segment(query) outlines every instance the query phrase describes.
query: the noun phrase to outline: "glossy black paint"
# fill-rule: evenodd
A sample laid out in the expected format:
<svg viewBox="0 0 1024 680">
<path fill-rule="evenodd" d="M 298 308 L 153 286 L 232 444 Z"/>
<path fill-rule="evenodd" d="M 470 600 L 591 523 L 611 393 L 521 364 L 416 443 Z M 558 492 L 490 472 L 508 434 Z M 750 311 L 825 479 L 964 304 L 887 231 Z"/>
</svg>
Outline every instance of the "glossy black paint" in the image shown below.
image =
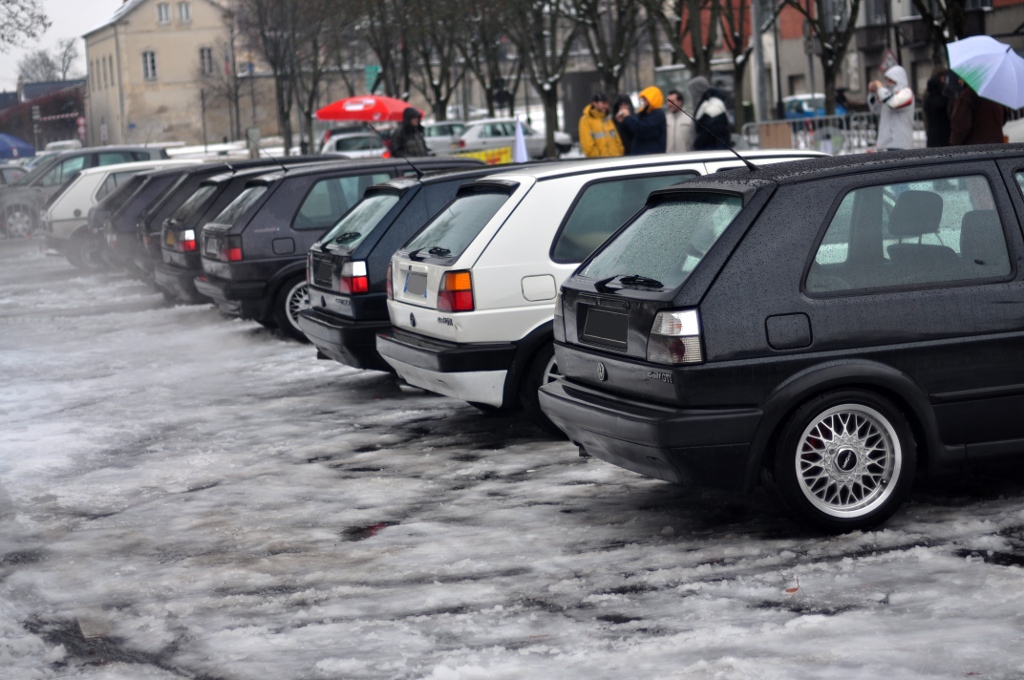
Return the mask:
<svg viewBox="0 0 1024 680">
<path fill-rule="evenodd" d="M 376 348 L 376 334 L 391 329 L 386 302 L 386 271 L 392 255 L 454 198 L 458 189 L 463 183 L 498 172 L 501 168 L 487 167 L 428 176 L 418 180 L 406 178 L 394 180 L 369 190 L 367 194 L 389 192 L 400 195 L 398 202 L 372 231 L 352 250 L 340 244 L 315 244 L 310 250 L 310 261 L 315 264 L 327 261 L 332 271 L 330 286 L 318 285 L 314 280 L 310 285 L 311 308 L 300 313 L 299 322 L 303 331 L 320 352 L 336 361 L 359 368 L 392 371 L 391 367 L 380 356 Z M 364 294 L 341 294 L 338 290 L 341 269 L 348 261 L 365 261 L 369 280 L 369 291 Z"/>
<path fill-rule="evenodd" d="M 649 292 L 627 289 L 598 292 L 589 280 L 574 274 L 562 287 L 563 324 L 556 331 L 556 354 L 563 379 L 540 390 L 544 412 L 588 453 L 641 473 L 665 479 L 748 489 L 755 486 L 781 426 L 799 405 L 827 391 L 855 387 L 883 395 L 908 417 L 915 432 L 923 473 L 940 474 L 959 471 L 968 463 L 1016 460 L 1024 453 L 1024 239 L 1021 231 L 1024 203 L 1013 173 L 1024 168 L 1024 147 L 1019 145 L 883 153 L 876 157 L 846 157 L 774 166 L 758 172 L 731 171 L 658 194 L 711 189 L 747 193 L 744 210 L 685 283 L 677 290 Z M 857 187 L 979 174 L 988 180 L 1011 256 L 1012 275 L 998 279 L 921 285 L 827 295 L 806 293 L 802 284 L 820 239 L 844 195 Z M 646 346 L 652 322 L 659 309 L 698 309 L 705 362 L 699 365 L 667 366 L 646 361 Z M 630 321 L 628 347 L 623 351 L 582 341 L 579 330 L 587 305 L 628 307 Z"/>
<path fill-rule="evenodd" d="M 324 233 L 323 229 L 293 229 L 295 217 L 310 188 L 317 182 L 326 178 L 379 173 L 399 177 L 413 172 L 408 163 L 401 159 L 374 159 L 370 160 L 343 160 L 269 175 L 258 181 L 267 185 L 268 189 L 233 225 L 209 225 L 204 227 L 199 247 L 203 271 L 194 281 L 197 291 L 211 298 L 225 313 L 266 322 L 270 320 L 272 305 L 281 286 L 298 274 L 305 276 L 307 254 L 310 248 Z M 207 256 L 205 248 L 208 238 L 222 238 L 237 237 L 242 239 L 243 261 L 227 262 Z M 431 158 L 417 159 L 416 166 L 423 171 L 461 168 L 477 166 L 480 162 L 471 159 Z M 290 242 L 290 247 L 281 249 L 282 242 Z"/>
</svg>

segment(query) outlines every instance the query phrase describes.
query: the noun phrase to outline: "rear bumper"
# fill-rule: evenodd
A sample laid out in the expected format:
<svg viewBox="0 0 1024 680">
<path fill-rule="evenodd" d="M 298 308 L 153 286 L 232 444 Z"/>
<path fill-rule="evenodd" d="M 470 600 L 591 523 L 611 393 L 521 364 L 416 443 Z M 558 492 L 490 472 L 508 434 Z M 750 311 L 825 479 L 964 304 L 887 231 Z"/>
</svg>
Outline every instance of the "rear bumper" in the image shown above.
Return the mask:
<svg viewBox="0 0 1024 680">
<path fill-rule="evenodd" d="M 198 293 L 211 299 L 225 313 L 247 319 L 262 319 L 265 311 L 264 297 L 266 286 L 264 282 L 236 282 L 204 274 L 193 277 L 194 285 Z"/>
<path fill-rule="evenodd" d="M 466 401 L 501 407 L 504 401 L 504 387 L 508 371 L 516 352 L 516 345 L 509 343 L 459 344 L 427 338 L 391 328 L 376 337 L 376 348 L 382 358 L 409 384 L 434 392 Z"/>
<path fill-rule="evenodd" d="M 748 464 L 753 453 L 750 445 L 763 414 L 755 408 L 686 409 L 639 401 L 581 386 L 560 379 L 540 387 L 539 400 L 543 412 L 588 454 L 637 473 L 671 482 L 739 489 L 746 487 Z"/>
<path fill-rule="evenodd" d="M 338 362 L 361 369 L 392 371 L 391 366 L 382 359 L 376 348 L 376 334 L 390 329 L 390 320 L 356 320 L 325 313 L 316 309 L 308 309 L 299 312 L 299 326 L 313 345 L 324 354 Z"/>
<path fill-rule="evenodd" d="M 196 288 L 195 281 L 196 277 L 202 274 L 202 270 L 186 269 L 162 262 L 156 264 L 153 271 L 156 284 L 161 288 L 172 294 L 181 301 L 191 303 L 209 302 L 209 298 L 199 293 Z"/>
</svg>

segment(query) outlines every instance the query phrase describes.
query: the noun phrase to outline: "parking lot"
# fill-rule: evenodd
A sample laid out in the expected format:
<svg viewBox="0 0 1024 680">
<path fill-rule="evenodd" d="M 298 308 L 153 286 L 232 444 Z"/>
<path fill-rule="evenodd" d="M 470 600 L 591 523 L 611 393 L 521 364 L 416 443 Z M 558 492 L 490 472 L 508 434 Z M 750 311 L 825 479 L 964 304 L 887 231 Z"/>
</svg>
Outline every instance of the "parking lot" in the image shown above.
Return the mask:
<svg viewBox="0 0 1024 680">
<path fill-rule="evenodd" d="M 1017 678 L 1024 675 L 1024 473 L 983 474 L 919 488 L 906 506 L 879 531 L 824 538 L 796 527 L 760 492 L 748 497 L 669 485 L 578 455 L 576 448 L 516 419 L 488 417 L 466 404 L 399 385 L 386 374 L 348 369 L 251 322 L 224 319 L 211 305 L 168 306 L 161 295 L 122 273 L 81 274 L 62 258 L 45 257 L 34 240 L 0 240 L 0 665 L 2 677 L 135 679 L 478 678 Z"/>
</svg>

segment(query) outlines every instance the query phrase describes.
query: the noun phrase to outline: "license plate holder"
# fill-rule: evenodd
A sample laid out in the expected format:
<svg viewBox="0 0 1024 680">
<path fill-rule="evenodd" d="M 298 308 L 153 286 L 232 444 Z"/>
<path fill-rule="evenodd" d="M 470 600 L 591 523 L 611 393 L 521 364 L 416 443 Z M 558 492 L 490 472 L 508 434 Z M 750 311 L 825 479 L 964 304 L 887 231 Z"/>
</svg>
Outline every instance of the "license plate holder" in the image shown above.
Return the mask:
<svg viewBox="0 0 1024 680">
<path fill-rule="evenodd" d="M 404 289 L 406 293 L 416 296 L 426 297 L 427 279 L 426 273 L 421 273 L 408 271 Z"/>
<path fill-rule="evenodd" d="M 584 339 L 600 344 L 608 345 L 619 348 L 626 348 L 628 336 L 628 315 L 623 313 L 609 311 L 587 306 L 583 332 Z"/>
</svg>

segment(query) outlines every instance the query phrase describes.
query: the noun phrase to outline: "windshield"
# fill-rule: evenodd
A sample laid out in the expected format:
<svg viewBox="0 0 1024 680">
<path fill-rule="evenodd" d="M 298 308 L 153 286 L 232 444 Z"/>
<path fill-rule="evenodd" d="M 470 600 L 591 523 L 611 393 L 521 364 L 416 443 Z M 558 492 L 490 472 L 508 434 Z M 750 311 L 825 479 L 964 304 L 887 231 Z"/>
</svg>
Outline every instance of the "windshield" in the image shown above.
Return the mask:
<svg viewBox="0 0 1024 680">
<path fill-rule="evenodd" d="M 233 225 L 267 190 L 267 186 L 262 184 L 245 188 L 228 206 L 224 208 L 218 216 L 212 220 L 212 223 L 227 225 Z"/>
<path fill-rule="evenodd" d="M 57 162 L 58 158 L 56 156 L 44 160 L 37 165 L 28 173 L 24 175 L 14 182 L 13 185 L 18 186 L 23 186 L 31 184 L 38 178 L 46 174 Z"/>
<path fill-rule="evenodd" d="M 328 233 L 320 242 L 329 245 L 339 245 L 353 250 L 376 227 L 398 201 L 400 197 L 399 193 L 389 192 L 381 192 L 368 195 L 348 212 Z"/>
<path fill-rule="evenodd" d="M 194 220 L 199 214 L 208 199 L 216 190 L 216 185 L 202 185 L 174 212 L 171 219 L 179 224 L 185 224 Z"/>
<path fill-rule="evenodd" d="M 419 255 L 428 255 L 441 258 L 457 258 L 473 240 L 509 197 L 507 190 L 487 188 L 489 189 L 477 189 L 459 196 L 431 221 L 406 247 L 412 257 Z"/>
<path fill-rule="evenodd" d="M 710 193 L 688 194 L 684 198 L 667 201 L 648 208 L 601 250 L 579 274 L 585 277 L 603 280 L 621 277 L 645 280 L 645 287 L 674 289 L 684 282 L 733 220 L 742 208 L 742 198 L 736 195 Z"/>
</svg>

